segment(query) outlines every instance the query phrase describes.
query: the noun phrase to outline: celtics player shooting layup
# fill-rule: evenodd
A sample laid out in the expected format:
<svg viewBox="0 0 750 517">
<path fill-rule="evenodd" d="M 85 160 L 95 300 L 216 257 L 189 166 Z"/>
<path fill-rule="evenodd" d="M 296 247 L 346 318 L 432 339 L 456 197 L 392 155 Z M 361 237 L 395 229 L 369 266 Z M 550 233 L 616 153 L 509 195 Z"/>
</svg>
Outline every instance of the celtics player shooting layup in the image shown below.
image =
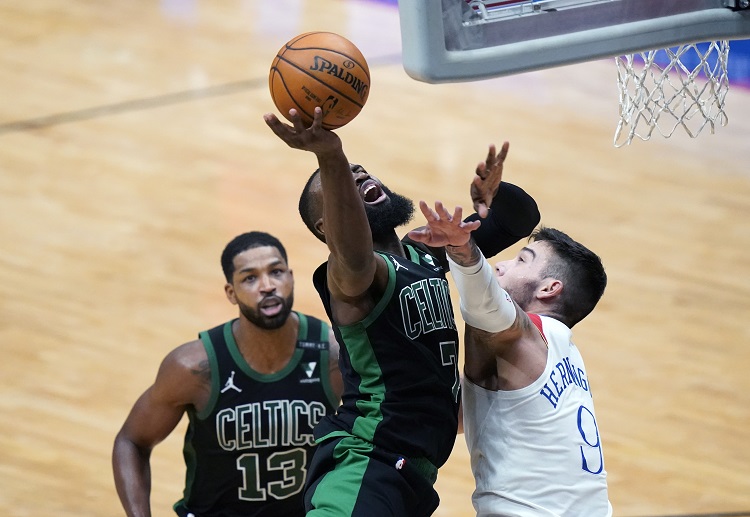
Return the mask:
<svg viewBox="0 0 750 517">
<path fill-rule="evenodd" d="M 250 232 L 236 237 L 225 248 L 221 260 L 226 279 L 225 291 L 228 299 L 240 309 L 238 318 L 201 333 L 198 338 L 175 349 L 164 358 L 154 384 L 139 398 L 114 442 L 113 463 L 117 491 L 128 516 L 150 516 L 150 452 L 154 446 L 168 436 L 187 412 L 190 423 L 185 438 L 184 454 L 187 470 L 184 497 L 173 507 L 178 515 L 208 517 L 300 517 L 305 514 L 302 499 L 305 476 L 314 449 L 313 427 L 338 405 L 342 387 L 338 363 L 338 347 L 326 322 L 292 311 L 294 282 L 285 251 L 279 240 L 263 232 Z"/>
<path fill-rule="evenodd" d="M 315 153 L 319 167 L 307 183 L 300 200 L 300 212 L 308 228 L 330 248 L 329 260 L 314 273 L 314 282 L 332 322 L 341 348 L 341 366 L 345 387 L 342 403 L 336 414 L 324 418 L 314 432 L 319 444 L 308 477 L 305 498 L 308 515 L 342 516 L 365 515 L 416 517 L 431 515 L 440 501 L 433 487 L 439 469 L 451 454 L 456 435 L 460 384 L 458 369 L 458 338 L 443 265 L 438 258 L 400 241 L 394 229 L 408 222 L 413 214 L 413 202 L 392 192 L 360 166 L 349 164 L 338 135 L 321 127 L 322 111 L 317 107 L 312 127 L 306 129 L 294 109 L 289 112 L 294 127 L 284 124 L 273 114 L 265 115 L 266 124 L 289 146 Z M 501 224 L 486 227 L 498 230 L 495 245 L 507 246 L 529 233 L 539 220 L 535 203 L 521 189 L 513 190 L 508 205 L 521 212 L 508 220 L 528 222 L 518 235 Z M 503 161 L 491 150 L 473 189 L 484 193 L 475 197 L 485 213 L 500 182 L 491 183 L 495 166 Z"/>
</svg>

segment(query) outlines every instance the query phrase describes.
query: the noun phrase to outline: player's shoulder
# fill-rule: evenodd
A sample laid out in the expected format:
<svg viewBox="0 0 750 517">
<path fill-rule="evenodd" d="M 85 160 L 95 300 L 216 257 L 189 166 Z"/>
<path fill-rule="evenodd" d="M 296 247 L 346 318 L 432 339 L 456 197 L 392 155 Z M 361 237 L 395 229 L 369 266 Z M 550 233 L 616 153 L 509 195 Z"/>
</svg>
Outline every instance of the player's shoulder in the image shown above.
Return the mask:
<svg viewBox="0 0 750 517">
<path fill-rule="evenodd" d="M 205 404 L 206 387 L 211 385 L 211 370 L 207 354 L 201 341 L 197 339 L 181 345 L 173 349 L 164 357 L 158 371 L 157 377 L 152 389 L 153 396 L 170 404 L 179 405 L 190 404 L 198 408 Z"/>
<path fill-rule="evenodd" d="M 204 370 L 208 371 L 209 364 L 208 357 L 205 347 L 200 339 L 196 339 L 182 344 L 173 349 L 167 354 L 162 362 L 162 369 L 167 369 L 172 372 L 193 373 Z"/>
</svg>

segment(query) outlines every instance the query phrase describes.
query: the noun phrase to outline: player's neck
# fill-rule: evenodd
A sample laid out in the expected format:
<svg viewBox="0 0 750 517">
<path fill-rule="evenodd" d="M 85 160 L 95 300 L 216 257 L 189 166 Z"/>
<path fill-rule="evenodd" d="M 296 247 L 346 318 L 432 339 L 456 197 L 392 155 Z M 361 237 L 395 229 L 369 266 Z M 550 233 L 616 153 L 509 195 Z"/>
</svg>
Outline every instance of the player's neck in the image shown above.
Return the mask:
<svg viewBox="0 0 750 517">
<path fill-rule="evenodd" d="M 244 318 L 239 318 L 233 326 L 233 333 L 239 350 L 245 360 L 254 370 L 264 374 L 271 374 L 282 370 L 288 363 L 295 351 L 299 328 L 299 318 L 293 311 L 280 328 L 270 330 L 259 327 Z"/>
<path fill-rule="evenodd" d="M 394 231 L 386 236 L 381 236 L 377 238 L 373 237 L 373 250 L 385 252 L 400 256 L 405 258 L 405 254 L 402 243 L 394 229 Z"/>
<path fill-rule="evenodd" d="M 557 320 L 563 323 L 567 326 L 570 327 L 566 321 L 566 318 L 553 306 L 549 304 L 539 303 L 532 303 L 528 305 L 528 308 L 523 308 L 525 312 L 547 317 Z"/>
</svg>

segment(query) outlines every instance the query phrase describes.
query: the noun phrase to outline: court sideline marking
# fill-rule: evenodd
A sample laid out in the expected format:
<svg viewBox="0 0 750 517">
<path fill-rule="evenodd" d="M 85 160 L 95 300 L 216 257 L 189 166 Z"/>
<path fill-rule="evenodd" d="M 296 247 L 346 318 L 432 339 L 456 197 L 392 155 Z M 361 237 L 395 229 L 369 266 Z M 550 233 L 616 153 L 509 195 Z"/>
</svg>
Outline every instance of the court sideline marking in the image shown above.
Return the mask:
<svg viewBox="0 0 750 517">
<path fill-rule="evenodd" d="M 194 89 L 109 104 L 102 105 L 0 124 L 0 135 L 8 133 L 30 131 L 68 123 L 89 120 L 102 117 L 157 108 L 211 98 L 225 96 L 268 87 L 268 79 L 264 78 L 237 81 L 198 89 Z M 370 68 L 401 63 L 401 54 L 381 56 L 373 59 L 368 59 L 368 64 Z"/>
</svg>

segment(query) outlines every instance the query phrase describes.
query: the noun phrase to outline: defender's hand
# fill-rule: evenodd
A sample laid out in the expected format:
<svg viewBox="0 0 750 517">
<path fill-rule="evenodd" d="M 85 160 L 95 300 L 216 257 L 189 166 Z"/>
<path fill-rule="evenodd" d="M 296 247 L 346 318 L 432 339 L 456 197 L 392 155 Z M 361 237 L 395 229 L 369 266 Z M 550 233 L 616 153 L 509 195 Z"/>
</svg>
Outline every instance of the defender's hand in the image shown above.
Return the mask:
<svg viewBox="0 0 750 517">
<path fill-rule="evenodd" d="M 460 206 L 456 207 L 452 216 L 439 200 L 435 202 L 435 210 L 430 209 L 424 201 L 420 201 L 420 208 L 427 221 L 427 225 L 409 232 L 408 236 L 413 240 L 432 247 L 453 246 L 462 246 L 470 241 L 471 232 L 481 225 L 480 221 L 463 222 L 462 217 L 462 210 Z"/>
<path fill-rule="evenodd" d="M 476 170 L 476 174 L 471 184 L 470 193 L 474 208 L 476 212 L 481 218 L 485 218 L 488 214 L 490 205 L 500 186 L 502 179 L 503 165 L 507 155 L 509 147 L 509 142 L 504 142 L 498 155 L 496 152 L 495 144 L 491 144 L 485 161 L 478 164 Z"/>
</svg>

